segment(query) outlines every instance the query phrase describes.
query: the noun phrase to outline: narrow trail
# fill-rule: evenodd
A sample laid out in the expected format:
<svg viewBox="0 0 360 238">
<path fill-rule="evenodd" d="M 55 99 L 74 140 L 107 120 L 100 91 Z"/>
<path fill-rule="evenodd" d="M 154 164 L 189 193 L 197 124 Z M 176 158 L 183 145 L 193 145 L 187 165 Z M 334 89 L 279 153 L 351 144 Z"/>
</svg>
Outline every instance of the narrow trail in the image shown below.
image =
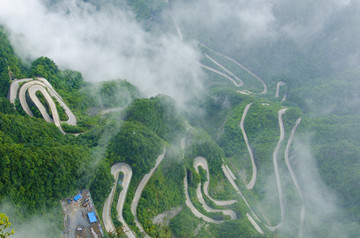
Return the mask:
<svg viewBox="0 0 360 238">
<path fill-rule="evenodd" d="M 256 181 L 257 175 L 257 168 L 255 162 L 254 156 L 252 150 L 252 149 L 249 144 L 248 139 L 246 132 L 244 128 L 244 124 L 246 116 L 252 104 L 253 103 L 248 103 L 245 108 L 242 116 L 241 121 L 239 125 L 243 135 L 243 137 L 247 146 L 248 151 L 251 159 L 252 167 L 252 177 L 250 181 L 246 186 L 247 189 L 253 189 L 254 186 Z"/>
<path fill-rule="evenodd" d="M 264 88 L 262 92 L 258 93 L 259 94 L 267 94 L 268 91 L 267 86 L 264 81 L 263 79 L 262 79 L 250 70 L 246 68 L 246 67 L 230 57 L 219 52 L 218 52 L 211 48 L 200 42 L 197 43 L 208 49 L 212 51 L 216 54 L 220 55 L 224 57 L 238 66 L 247 72 L 254 77 L 259 81 L 260 81 Z"/>
<path fill-rule="evenodd" d="M 281 219 L 279 223 L 277 225 L 273 226 L 267 226 L 269 230 L 273 231 L 281 227 L 284 220 L 285 213 L 284 208 L 283 194 L 282 190 L 281 181 L 279 173 L 278 162 L 278 153 L 285 136 L 285 131 L 283 122 L 282 117 L 288 109 L 286 108 L 279 110 L 278 117 L 278 118 L 280 130 L 280 137 L 276 147 L 273 153 L 273 162 L 275 173 L 276 180 L 278 191 L 279 201 L 280 205 Z"/>
<path fill-rule="evenodd" d="M 138 220 L 137 216 L 137 212 L 136 212 L 139 201 L 141 197 L 142 192 L 144 189 L 149 180 L 153 174 L 154 172 L 160 164 L 161 162 L 164 158 L 166 150 L 165 146 L 164 148 L 163 153 L 158 156 L 155 166 L 152 168 L 148 174 L 145 174 L 143 178 L 139 184 L 135 192 L 135 194 L 131 204 L 131 212 L 135 218 L 135 222 L 137 226 L 142 233 L 145 233 L 145 237 L 150 237 L 144 230 L 142 226 Z"/>
<path fill-rule="evenodd" d="M 215 64 L 227 73 L 234 78 L 240 82 L 238 83 L 236 83 L 238 84 L 234 86 L 241 87 L 244 85 L 244 82 L 238 77 L 217 61 L 211 57 L 207 54 L 205 54 L 205 57 L 209 59 L 209 60 Z"/>
<path fill-rule="evenodd" d="M 301 118 L 298 118 L 293 128 L 292 129 L 291 134 L 288 140 L 285 151 L 285 161 L 288 169 L 291 175 L 293 181 L 301 200 L 302 205 L 301 206 L 300 218 L 299 231 L 299 237 L 303 237 L 303 229 L 305 217 L 305 212 L 304 197 L 296 178 L 295 173 L 294 173 L 289 161 L 289 153 L 290 147 L 291 145 L 297 129 L 301 121 Z"/>
<path fill-rule="evenodd" d="M 286 83 L 282 81 L 280 81 L 277 83 L 276 90 L 274 97 L 277 98 L 279 98 L 280 88 L 282 86 L 286 85 Z M 280 102 L 281 102 L 281 103 L 285 101 L 287 97 L 287 90 L 286 90 L 283 97 Z"/>
<path fill-rule="evenodd" d="M 106 231 L 110 233 L 116 231 L 111 218 L 111 207 L 115 193 L 118 180 L 119 173 L 122 172 L 124 176 L 122 183 L 123 188 L 119 195 L 116 211 L 117 209 L 118 216 L 118 220 L 123 224 L 122 228 L 128 238 L 137 238 L 134 234 L 130 229 L 126 223 L 122 215 L 123 207 L 132 175 L 132 171 L 131 167 L 127 164 L 123 163 L 116 163 L 111 168 L 111 174 L 114 176 L 115 180 L 114 184 L 110 193 L 104 204 L 102 218 L 103 216 L 103 221 Z"/>
</svg>

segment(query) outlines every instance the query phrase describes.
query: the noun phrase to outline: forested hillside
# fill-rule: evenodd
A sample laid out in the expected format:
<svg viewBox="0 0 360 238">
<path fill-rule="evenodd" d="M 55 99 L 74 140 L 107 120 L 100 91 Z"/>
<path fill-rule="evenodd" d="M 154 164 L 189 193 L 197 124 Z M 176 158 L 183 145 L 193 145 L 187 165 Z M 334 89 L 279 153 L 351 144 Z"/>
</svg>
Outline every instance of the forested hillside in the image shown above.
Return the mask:
<svg viewBox="0 0 360 238">
<path fill-rule="evenodd" d="M 323 3 L 327 12 L 320 11 L 319 3 L 296 2 L 292 8 L 282 1 L 239 3 L 235 1 L 143 1 L 84 1 L 33 0 L 34 11 L 47 13 L 40 26 L 56 35 L 56 43 L 51 36 L 32 50 L 21 45 L 28 41 L 32 47 L 32 34 L 2 17 L 0 12 L 0 66 L 0 209 L 10 217 L 17 236 L 24 227 L 33 226 L 32 219 L 44 226 L 42 237 L 59 237 L 68 218 L 62 211 L 60 200 L 72 197 L 81 190 L 90 190 L 93 205 L 105 237 L 278 237 L 359 237 L 360 207 L 358 183 L 360 175 L 359 47 L 353 41 L 360 39 L 359 20 L 355 16 L 360 9 L 360 4 L 353 0 L 346 3 Z M 74 58 L 63 61 L 72 49 Z M 58 23 L 60 35 L 51 31 Z M 32 230 L 27 237 L 36 237 Z M 78 66 L 85 72 L 75 71 Z M 78 35 L 70 30 L 74 26 Z M 70 123 L 72 113 L 76 119 Z"/>
</svg>

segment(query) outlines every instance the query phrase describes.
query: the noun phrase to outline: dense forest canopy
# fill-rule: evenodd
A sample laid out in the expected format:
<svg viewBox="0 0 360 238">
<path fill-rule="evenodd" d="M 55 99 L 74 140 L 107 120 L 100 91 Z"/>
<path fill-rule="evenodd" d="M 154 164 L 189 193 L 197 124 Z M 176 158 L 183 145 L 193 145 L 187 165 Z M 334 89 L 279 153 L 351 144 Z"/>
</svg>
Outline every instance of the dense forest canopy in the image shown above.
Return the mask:
<svg viewBox="0 0 360 238">
<path fill-rule="evenodd" d="M 57 227 L 50 236 L 62 229 L 60 199 L 73 196 L 79 189 L 90 189 L 100 221 L 104 205 L 114 183 L 111 167 L 116 163 L 127 163 L 132 169 L 133 175 L 123 209 L 124 220 L 137 236 L 141 235 L 131 208 L 135 192 L 144 176 L 154 168 L 156 160 L 166 147 L 165 157 L 149 179 L 138 201 L 137 217 L 147 233 L 156 237 L 244 237 L 357 237 L 360 226 L 360 191 L 357 184 L 360 179 L 360 101 L 359 20 L 360 2 L 355 0 L 343 1 L 284 1 L 280 0 L 248 2 L 231 0 L 224 2 L 218 0 L 174 1 L 154 0 L 150 1 L 34 0 L 18 12 L 22 4 L 0 3 L 0 118 L 0 208 L 8 209 L 15 231 L 33 217 L 43 214 Z M 18 79 L 34 80 L 38 77 L 46 78 L 77 118 L 77 125 L 68 125 L 66 110 L 55 100 L 64 134 L 52 123 L 47 123 L 34 102 L 29 103 L 34 117 L 29 116 L 18 98 L 13 104 L 8 100 L 10 84 Z M 197 217 L 186 201 L 187 197 L 196 209 L 207 218 L 224 223 L 213 223 Z M 194 161 L 199 155 L 207 161 L 209 181 L 203 163 L 196 172 Z M 48 113 L 50 106 L 40 91 L 35 95 Z M 168 221 L 156 223 L 154 219 L 158 214 L 171 214 Z M 209 190 L 201 202 L 197 189 L 200 184 L 203 194 L 207 181 Z M 217 200 L 236 201 L 224 207 L 217 204 Z M 258 221 L 262 233 L 253 225 L 249 216 Z M 234 212 L 236 219 L 220 211 L 227 210 Z M 26 7 L 39 14 L 28 17 Z M 281 225 L 274 232 L 268 228 L 277 223 Z M 235 180 L 229 179 L 228 168 L 234 174 Z M 26 92 L 25 100 L 30 102 L 30 95 Z M 21 25 L 15 22 L 27 18 Z M 118 185 L 115 192 L 121 191 L 122 187 Z"/>
</svg>

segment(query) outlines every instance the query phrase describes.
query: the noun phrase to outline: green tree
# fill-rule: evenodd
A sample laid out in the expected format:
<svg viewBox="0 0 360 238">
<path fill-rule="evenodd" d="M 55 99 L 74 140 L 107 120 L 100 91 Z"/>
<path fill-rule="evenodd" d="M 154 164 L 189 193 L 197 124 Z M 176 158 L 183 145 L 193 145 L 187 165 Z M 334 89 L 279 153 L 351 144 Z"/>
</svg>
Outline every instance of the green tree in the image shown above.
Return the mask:
<svg viewBox="0 0 360 238">
<path fill-rule="evenodd" d="M 14 230 L 12 229 L 10 232 L 6 231 L 5 230 L 11 226 L 11 223 L 5 213 L 0 213 L 0 238 L 5 238 L 9 237 L 9 236 L 14 234 Z"/>
</svg>

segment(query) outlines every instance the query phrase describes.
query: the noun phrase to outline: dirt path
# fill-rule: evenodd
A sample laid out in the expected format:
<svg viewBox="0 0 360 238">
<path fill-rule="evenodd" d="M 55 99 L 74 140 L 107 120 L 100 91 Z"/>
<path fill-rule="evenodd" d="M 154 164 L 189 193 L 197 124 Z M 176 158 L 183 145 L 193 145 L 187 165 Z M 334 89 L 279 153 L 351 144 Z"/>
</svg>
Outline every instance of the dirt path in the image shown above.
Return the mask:
<svg viewBox="0 0 360 238">
<path fill-rule="evenodd" d="M 138 206 L 139 200 L 141 197 L 142 192 L 146 185 L 149 180 L 153 174 L 154 172 L 160 164 L 164 157 L 165 156 L 166 148 L 164 147 L 163 153 L 158 156 L 155 166 L 151 169 L 149 173 L 145 175 L 139 184 L 135 192 L 135 194 L 133 200 L 131 204 L 131 212 L 135 218 L 135 222 L 140 231 L 145 234 L 146 237 L 149 237 L 145 232 L 142 226 L 138 220 L 136 211 Z"/>
<path fill-rule="evenodd" d="M 277 225 L 273 226 L 268 226 L 268 228 L 272 231 L 281 227 L 284 220 L 284 214 L 285 216 L 284 209 L 284 205 L 282 188 L 278 165 L 278 153 L 285 136 L 285 131 L 283 122 L 282 117 L 285 113 L 287 109 L 286 107 L 285 109 L 283 109 L 279 110 L 278 114 L 278 118 L 280 130 L 280 137 L 276 147 L 273 153 L 273 162 L 275 173 L 276 180 L 278 191 L 279 200 L 280 206 L 281 217 L 280 221 Z"/>
<path fill-rule="evenodd" d="M 127 164 L 123 163 L 116 163 L 111 168 L 111 173 L 114 177 L 115 181 L 110 194 L 109 195 L 104 204 L 103 211 L 102 215 L 105 228 L 107 232 L 112 233 L 115 229 L 111 217 L 111 207 L 115 193 L 119 175 L 121 171 L 124 175 L 122 183 L 123 188 L 119 195 L 116 211 L 117 209 L 118 216 L 118 220 L 123 224 L 122 228 L 126 235 L 130 238 L 137 238 L 130 229 L 126 223 L 123 217 L 122 213 L 123 207 L 128 189 L 131 179 L 132 175 L 132 171 L 131 167 Z"/>
<path fill-rule="evenodd" d="M 300 218 L 299 233 L 299 237 L 303 237 L 303 229 L 305 217 L 305 212 L 304 197 L 301 190 L 289 161 L 289 150 L 291 145 L 297 129 L 301 121 L 301 118 L 298 118 L 293 128 L 292 129 L 291 134 L 288 140 L 285 151 L 285 161 L 294 183 L 301 200 L 302 205 L 301 206 Z"/>
<path fill-rule="evenodd" d="M 252 149 L 249 144 L 248 139 L 246 132 L 244 128 L 244 122 L 249 109 L 252 104 L 253 103 L 248 103 L 245 108 L 242 116 L 241 121 L 239 125 L 243 135 L 243 137 L 247 146 L 248 151 L 251 159 L 252 167 L 252 176 L 250 181 L 246 186 L 247 189 L 252 189 L 254 186 L 256 181 L 257 175 L 257 168 L 255 162 L 254 156 L 252 150 Z"/>
</svg>

